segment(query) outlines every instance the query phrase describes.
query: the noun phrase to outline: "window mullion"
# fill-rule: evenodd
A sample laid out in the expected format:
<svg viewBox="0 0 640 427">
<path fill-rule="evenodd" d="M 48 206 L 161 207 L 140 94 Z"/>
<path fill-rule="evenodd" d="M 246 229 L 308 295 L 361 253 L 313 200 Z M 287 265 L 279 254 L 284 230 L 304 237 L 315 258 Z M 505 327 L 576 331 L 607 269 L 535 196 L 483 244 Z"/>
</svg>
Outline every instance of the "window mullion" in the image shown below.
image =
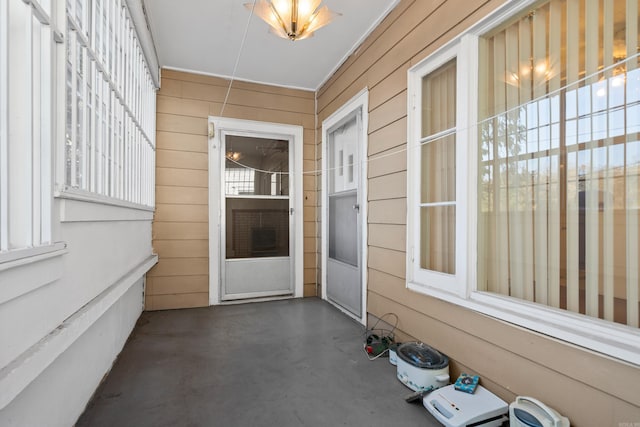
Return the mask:
<svg viewBox="0 0 640 427">
<path fill-rule="evenodd" d="M 31 236 L 31 245 L 35 247 L 39 245 L 41 240 L 41 223 L 42 219 L 41 214 L 41 168 L 40 162 L 42 139 L 41 134 L 42 96 L 41 98 L 42 86 L 47 82 L 43 82 L 41 70 L 42 48 L 42 25 L 35 15 L 36 8 L 32 7 L 31 32 L 31 94 L 32 98 L 31 103 L 31 133 L 32 141 L 31 158 L 32 184 L 31 199 L 32 213 Z M 46 79 L 50 82 L 50 77 Z"/>
<path fill-rule="evenodd" d="M 422 145 L 444 138 L 444 137 L 452 135 L 456 133 L 456 127 L 452 127 L 428 136 L 421 138 L 419 142 L 421 146 Z"/>
<path fill-rule="evenodd" d="M 566 190 L 563 183 L 565 168 L 561 168 L 562 160 L 562 153 L 565 141 L 564 136 L 565 132 L 564 121 L 564 92 L 560 92 L 561 84 L 561 75 L 552 69 L 549 81 L 549 92 L 554 94 L 557 98 L 558 110 L 558 116 L 555 121 L 552 114 L 550 119 L 552 138 L 551 148 L 560 150 L 557 154 L 553 155 L 550 163 L 551 169 L 556 171 L 555 180 L 552 174 L 549 180 L 549 193 L 559 195 L 555 197 L 549 197 L 548 203 L 550 223 L 548 229 L 548 235 L 552 237 L 548 241 L 547 256 L 549 268 L 547 292 L 546 291 L 547 304 L 554 307 L 560 307 L 560 274 L 554 273 L 560 271 L 561 259 L 561 249 L 560 251 L 562 212 L 561 208 L 563 195 Z M 557 1 L 552 1 L 550 5 L 549 20 L 549 64 L 559 64 L 562 56 L 562 13 L 563 5 Z M 554 127 L 557 127 L 557 141 L 553 140 Z"/>
<path fill-rule="evenodd" d="M 41 139 L 40 156 L 37 166 L 40 172 L 40 180 L 41 190 L 38 196 L 40 200 L 40 212 L 41 220 L 39 225 L 40 231 L 40 244 L 51 242 L 51 209 L 52 191 L 53 187 L 52 164 L 53 148 L 55 141 L 53 132 L 54 126 L 53 120 L 54 116 L 53 102 L 54 88 L 58 76 L 54 69 L 54 29 L 55 25 L 49 25 L 42 28 L 41 45 L 43 50 L 40 69 L 42 90 L 40 102 L 41 108 L 41 122 L 40 131 Z M 54 1 L 51 6 L 56 6 Z"/>
<path fill-rule="evenodd" d="M 626 271 L 627 325 L 640 327 L 638 303 L 640 294 L 638 283 L 640 279 L 640 267 L 638 260 L 640 249 L 638 240 L 633 238 L 626 238 Z M 638 236 L 640 232 L 640 226 L 638 216 L 638 207 L 640 207 L 640 200 L 637 189 L 640 188 L 640 180 L 638 176 L 638 169 L 627 168 L 626 178 L 627 182 L 626 198 L 626 223 L 629 228 L 627 232 L 627 236 Z M 633 58 L 626 61 L 628 76 L 630 71 L 637 70 L 638 22 L 636 18 L 639 12 L 637 2 L 627 0 L 626 11 L 626 36 L 627 58 Z M 632 151 L 630 144 L 635 138 L 632 134 L 627 137 L 625 164 L 630 163 L 629 159 L 633 156 L 640 157 L 640 151 L 636 142 L 636 150 Z"/>
<path fill-rule="evenodd" d="M 129 115 L 126 115 L 126 122 L 125 145 L 125 196 L 126 200 L 132 200 L 132 174 L 133 170 L 132 153 L 132 139 L 133 141 L 132 123 Z"/>
<path fill-rule="evenodd" d="M 123 135 L 124 131 L 124 124 L 123 109 L 121 103 L 117 103 L 117 143 L 117 159 L 118 163 L 117 176 L 117 180 L 116 197 L 120 199 L 124 199 L 123 188 L 124 173 L 123 169 L 124 149 L 124 139 Z"/>
<path fill-rule="evenodd" d="M 455 200 L 453 201 L 433 202 L 425 203 L 419 203 L 418 206 L 421 207 L 430 207 L 449 206 L 456 206 L 457 202 Z"/>
<path fill-rule="evenodd" d="M 456 102 L 459 107 L 456 112 L 457 136 L 456 163 L 457 167 L 456 182 L 456 227 L 457 235 L 456 244 L 459 249 L 456 254 L 456 264 L 459 265 L 458 276 L 459 295 L 464 298 L 468 298 L 476 286 L 477 282 L 478 201 L 477 194 L 478 183 L 479 133 L 478 123 L 479 87 L 479 73 L 459 73 L 457 83 Z M 470 34 L 462 37 L 460 44 L 460 52 L 458 56 L 458 63 L 461 70 L 479 70 L 479 51 L 480 47 L 479 38 L 475 35 Z"/>
<path fill-rule="evenodd" d="M 140 129 L 136 128 L 136 142 L 135 140 L 136 148 L 136 160 L 134 164 L 135 166 L 135 172 L 136 176 L 134 188 L 135 192 L 135 200 L 137 203 L 141 203 L 141 188 L 142 154 L 142 141 Z"/>
<path fill-rule="evenodd" d="M 75 161 L 81 163 L 73 168 L 80 171 L 81 176 L 77 184 L 80 189 L 87 190 L 91 184 L 90 170 L 90 166 L 92 139 L 92 129 L 94 125 L 93 118 L 93 101 L 95 94 L 95 90 L 93 90 L 93 72 L 94 68 L 89 58 L 89 46 L 77 46 L 82 51 L 83 63 L 83 68 L 82 73 L 84 77 L 83 82 L 83 87 L 79 89 L 83 97 L 84 107 L 78 114 L 81 116 L 83 125 L 82 140 L 77 142 L 77 148 L 79 152 L 76 155 L 81 157 Z"/>
<path fill-rule="evenodd" d="M 9 71 L 10 84 L 9 97 L 10 106 L 9 110 L 11 115 L 9 122 L 9 141 L 21 141 L 19 144 L 9 142 L 8 152 L 9 160 L 9 174 L 13 183 L 9 189 L 8 210 L 8 219 L 10 226 L 9 249 L 29 247 L 33 245 L 33 163 L 32 159 L 33 147 L 33 85 L 32 81 L 33 77 L 33 28 L 31 8 L 23 3 L 15 2 L 8 12 L 13 19 L 20 20 L 20 30 L 11 33 L 16 39 L 9 48 L 11 67 Z"/>
<path fill-rule="evenodd" d="M 67 142 L 69 145 L 69 169 L 67 185 L 71 187 L 75 186 L 77 182 L 76 171 L 76 167 L 78 148 L 78 142 L 80 137 L 77 130 L 78 126 L 77 95 L 77 70 L 79 66 L 78 61 L 78 50 L 82 48 L 77 41 L 77 37 L 78 31 L 68 31 L 67 44 L 67 48 L 69 51 L 69 60 L 71 65 L 70 86 L 70 93 L 68 99 L 69 104 L 67 114 L 71 113 L 71 127 L 69 130 L 69 141 Z"/>
<path fill-rule="evenodd" d="M 102 195 L 106 195 L 105 187 L 106 175 L 105 162 L 107 142 L 105 138 L 106 133 L 105 128 L 106 122 L 105 118 L 107 111 L 106 107 L 107 99 L 106 100 L 107 94 L 105 80 L 105 75 L 101 66 L 101 71 L 97 73 L 98 79 L 98 89 L 100 93 L 99 104 L 99 115 L 98 119 L 99 125 L 96 138 L 97 149 L 96 150 L 97 174 L 97 182 L 98 188 L 97 192 Z M 101 64 L 98 61 L 97 64 Z"/>
<path fill-rule="evenodd" d="M 585 238 L 586 242 L 584 267 L 586 276 L 585 281 L 585 313 L 590 316 L 598 317 L 598 294 L 600 269 L 599 248 L 600 244 L 599 233 L 599 174 L 594 168 L 596 161 L 594 147 L 585 151 L 586 159 L 585 194 L 586 198 L 585 227 Z M 586 28 L 592 29 L 585 32 L 585 62 L 586 76 L 593 76 L 587 78 L 586 84 L 590 85 L 597 82 L 600 49 L 599 40 L 599 25 L 598 20 L 599 2 L 586 2 L 585 21 Z M 594 137 L 596 114 L 594 100 L 590 100 L 591 106 L 587 108 L 590 125 L 587 140 L 593 141 Z"/>
<path fill-rule="evenodd" d="M 549 160 L 550 153 L 528 160 L 527 176 L 531 178 L 528 186 L 531 208 L 526 210 L 528 214 L 525 222 L 535 226 L 523 230 L 527 252 L 524 258 L 530 261 L 525 284 L 526 299 L 546 304 L 548 299 L 548 260 L 547 253 L 549 244 L 548 233 L 548 206 L 547 189 L 545 185 L 547 178 L 541 172 L 544 168 L 543 163 Z M 545 129 L 541 123 L 550 123 L 544 112 L 543 103 L 547 101 L 549 77 L 551 73 L 549 57 L 547 47 L 550 42 L 547 32 L 548 11 L 542 7 L 532 18 L 531 35 L 532 57 L 537 58 L 539 62 L 535 67 L 531 96 L 535 101 L 529 101 L 535 120 L 530 120 L 527 114 L 527 133 L 532 135 L 534 141 L 529 141 L 527 153 L 539 153 L 544 152 L 543 147 L 548 149 L 551 141 L 540 141 L 547 137 L 540 129 Z"/>
<path fill-rule="evenodd" d="M 9 230 L 8 213 L 8 202 L 9 198 L 8 191 L 9 187 L 8 142 L 8 79 L 9 71 L 8 66 L 9 26 L 9 11 L 8 2 L 4 1 L 0 3 L 0 252 L 8 250 L 8 234 Z"/>
</svg>

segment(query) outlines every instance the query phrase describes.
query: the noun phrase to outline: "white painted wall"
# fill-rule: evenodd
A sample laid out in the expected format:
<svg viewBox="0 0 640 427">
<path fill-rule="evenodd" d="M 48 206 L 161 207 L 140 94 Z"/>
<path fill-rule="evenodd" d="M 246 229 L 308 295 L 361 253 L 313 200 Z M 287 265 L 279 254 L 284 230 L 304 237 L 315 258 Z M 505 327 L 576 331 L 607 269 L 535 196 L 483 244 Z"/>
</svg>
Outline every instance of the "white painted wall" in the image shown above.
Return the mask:
<svg viewBox="0 0 640 427">
<path fill-rule="evenodd" d="M 77 200 L 55 199 L 53 240 L 66 243 L 66 250 L 51 259 L 22 266 L 0 270 L 0 289 L 7 287 L 15 291 L 11 295 L 0 292 L 0 422 L 2 426 L 23 426 L 28 425 L 67 426 L 74 424 L 97 386 L 121 350 L 143 308 L 144 275 L 158 259 L 152 254 L 151 239 L 152 212 Z M 40 280 L 36 288 L 13 298 L 21 284 L 31 282 L 31 276 L 54 274 L 53 281 Z"/>
<path fill-rule="evenodd" d="M 81 414 L 89 399 L 123 346 L 141 311 L 143 283 L 141 278 L 113 306 L 61 355 L 55 361 L 52 365 L 35 380 L 4 409 L 0 413 L 0 426 L 72 426 Z"/>
</svg>

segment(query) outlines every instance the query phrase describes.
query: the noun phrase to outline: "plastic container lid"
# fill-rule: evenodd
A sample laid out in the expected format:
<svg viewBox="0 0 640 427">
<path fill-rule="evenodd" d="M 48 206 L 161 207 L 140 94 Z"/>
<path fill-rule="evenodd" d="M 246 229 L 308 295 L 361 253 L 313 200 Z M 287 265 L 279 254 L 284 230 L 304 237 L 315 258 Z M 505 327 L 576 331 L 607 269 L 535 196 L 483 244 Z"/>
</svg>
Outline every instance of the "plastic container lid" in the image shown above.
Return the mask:
<svg viewBox="0 0 640 427">
<path fill-rule="evenodd" d="M 410 342 L 402 344 L 398 347 L 397 354 L 401 359 L 410 364 L 419 368 L 428 369 L 441 369 L 447 367 L 449 363 L 448 357 L 424 343 Z"/>
</svg>

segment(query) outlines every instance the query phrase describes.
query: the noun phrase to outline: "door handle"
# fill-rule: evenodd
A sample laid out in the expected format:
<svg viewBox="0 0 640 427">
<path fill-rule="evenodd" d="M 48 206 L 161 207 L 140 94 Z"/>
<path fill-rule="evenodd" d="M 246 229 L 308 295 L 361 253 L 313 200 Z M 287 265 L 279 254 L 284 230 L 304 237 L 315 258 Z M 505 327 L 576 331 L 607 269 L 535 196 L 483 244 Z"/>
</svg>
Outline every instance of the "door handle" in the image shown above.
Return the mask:
<svg viewBox="0 0 640 427">
<path fill-rule="evenodd" d="M 360 205 L 359 204 L 355 204 L 354 206 L 353 204 L 353 209 L 359 212 L 360 208 Z"/>
</svg>

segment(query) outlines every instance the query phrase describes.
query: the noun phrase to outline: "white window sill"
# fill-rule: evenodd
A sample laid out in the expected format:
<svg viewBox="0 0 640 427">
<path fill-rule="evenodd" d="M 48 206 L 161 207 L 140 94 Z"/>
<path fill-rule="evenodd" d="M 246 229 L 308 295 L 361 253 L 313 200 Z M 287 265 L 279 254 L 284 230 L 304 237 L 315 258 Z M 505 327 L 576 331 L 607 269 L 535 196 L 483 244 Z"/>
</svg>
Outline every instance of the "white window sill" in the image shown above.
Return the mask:
<svg viewBox="0 0 640 427">
<path fill-rule="evenodd" d="M 56 199 L 59 199 L 60 209 L 60 222 L 84 222 L 107 221 L 149 221 L 153 219 L 154 208 L 147 206 L 119 200 L 83 191 L 66 190 L 56 194 Z"/>
<path fill-rule="evenodd" d="M 406 287 L 413 291 L 449 302 L 457 305 L 533 331 L 637 365 L 640 365 L 640 330 L 635 328 L 577 314 L 551 307 L 485 292 L 472 292 L 468 299 L 463 298 L 458 295 L 444 290 L 415 283 L 409 282 Z"/>
<path fill-rule="evenodd" d="M 67 254 L 66 243 L 58 242 L 47 246 L 11 251 L 0 254 L 0 291 L 0 304 L 4 303 L 55 281 L 62 277 L 63 271 L 62 255 Z"/>
</svg>

